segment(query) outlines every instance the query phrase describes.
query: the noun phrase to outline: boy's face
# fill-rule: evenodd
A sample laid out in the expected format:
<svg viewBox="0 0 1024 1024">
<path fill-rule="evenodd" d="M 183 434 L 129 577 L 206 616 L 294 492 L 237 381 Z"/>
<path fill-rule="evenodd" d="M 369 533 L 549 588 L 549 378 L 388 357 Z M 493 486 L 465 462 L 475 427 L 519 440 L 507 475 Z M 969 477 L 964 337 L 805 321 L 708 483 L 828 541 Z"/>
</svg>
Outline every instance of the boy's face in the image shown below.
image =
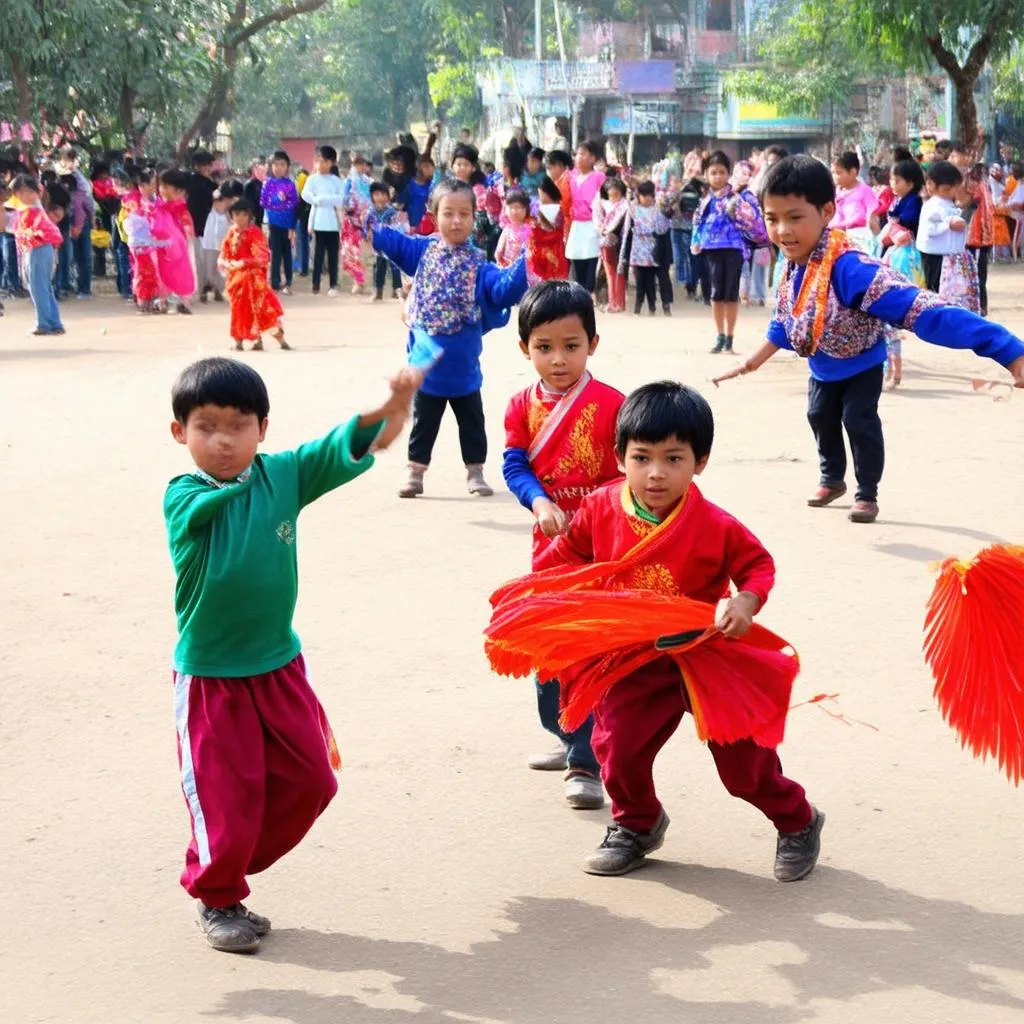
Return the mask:
<svg viewBox="0 0 1024 1024">
<path fill-rule="evenodd" d="M 201 176 L 208 178 L 212 177 L 214 164 L 212 163 L 207 163 L 205 164 L 199 164 L 194 166 L 194 171 Z"/>
<path fill-rule="evenodd" d="M 655 196 L 644 194 L 638 194 L 638 202 L 641 207 L 649 207 L 653 205 L 655 200 Z"/>
<path fill-rule="evenodd" d="M 432 161 L 426 160 L 421 160 L 418 165 L 418 178 L 421 183 L 429 181 L 434 177 L 435 167 Z"/>
<path fill-rule="evenodd" d="M 973 166 L 973 162 L 971 154 L 957 151 L 953 151 L 948 160 L 961 171 L 966 176 Z"/>
<path fill-rule="evenodd" d="M 289 168 L 288 162 L 283 160 L 274 160 L 271 165 L 271 169 L 272 173 L 275 178 L 283 178 L 288 174 Z"/>
<path fill-rule="evenodd" d="M 527 158 L 526 163 L 527 169 L 530 174 L 536 174 L 542 169 L 542 161 L 531 154 Z"/>
<path fill-rule="evenodd" d="M 763 209 L 768 236 L 772 243 L 781 249 L 785 257 L 798 264 L 805 264 L 821 238 L 822 233 L 834 216 L 836 204 L 832 200 L 819 209 L 802 196 L 788 195 L 779 196 L 765 195 L 763 199 Z"/>
<path fill-rule="evenodd" d="M 624 473 L 633 495 L 652 513 L 663 520 L 686 494 L 694 476 L 702 473 L 708 461 L 707 457 L 697 461 L 691 443 L 681 441 L 673 435 L 662 442 L 628 441 L 624 452 L 618 452 L 619 467 Z"/>
<path fill-rule="evenodd" d="M 387 194 L 382 192 L 374 192 L 372 196 L 372 203 L 376 209 L 381 210 L 388 205 L 389 198 Z"/>
<path fill-rule="evenodd" d="M 595 163 L 595 158 L 588 148 L 581 146 L 577 151 L 575 157 L 576 168 L 582 173 L 588 173 L 593 170 Z"/>
<path fill-rule="evenodd" d="M 138 186 L 141 195 L 147 198 L 152 197 L 155 191 L 155 183 L 151 181 L 146 182 L 140 182 Z"/>
<path fill-rule="evenodd" d="M 576 313 L 536 327 L 532 332 L 528 341 L 520 341 L 521 350 L 531 363 L 545 385 L 556 391 L 564 391 L 572 387 L 584 373 L 588 357 L 595 352 L 599 342 L 599 336 L 588 339 L 581 319 Z"/>
<path fill-rule="evenodd" d="M 452 171 L 455 177 L 461 181 L 468 182 L 472 176 L 474 168 L 472 163 L 464 157 L 457 157 L 452 164 Z"/>
<path fill-rule="evenodd" d="M 440 201 L 436 214 L 439 232 L 446 243 L 450 245 L 460 245 L 466 242 L 472 230 L 474 221 L 474 205 L 466 194 L 445 195 Z"/>
<path fill-rule="evenodd" d="M 172 436 L 178 443 L 187 446 L 195 464 L 203 471 L 216 479 L 223 481 L 236 479 L 252 463 L 260 443 L 264 440 L 268 423 L 266 417 L 262 421 L 253 413 L 245 413 L 234 407 L 206 404 L 192 410 L 184 425 L 176 420 L 171 423 Z"/>
<path fill-rule="evenodd" d="M 387 161 L 389 169 L 395 174 L 401 174 L 403 170 L 403 162 L 399 159 L 391 159 Z"/>
</svg>

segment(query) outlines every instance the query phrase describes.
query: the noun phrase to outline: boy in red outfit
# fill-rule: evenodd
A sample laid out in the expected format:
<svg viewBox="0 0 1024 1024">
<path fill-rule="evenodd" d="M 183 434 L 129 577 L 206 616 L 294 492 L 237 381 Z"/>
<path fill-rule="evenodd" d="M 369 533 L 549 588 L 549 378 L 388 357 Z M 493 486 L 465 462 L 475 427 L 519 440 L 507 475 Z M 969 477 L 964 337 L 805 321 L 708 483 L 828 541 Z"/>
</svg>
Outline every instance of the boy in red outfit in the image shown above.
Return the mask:
<svg viewBox="0 0 1024 1024">
<path fill-rule="evenodd" d="M 519 306 L 520 347 L 539 375 L 538 382 L 512 397 L 505 414 L 506 444 L 503 462 L 504 481 L 520 503 L 534 514 L 533 567 L 554 538 L 564 533 L 585 496 L 604 484 L 621 476 L 615 453 L 615 423 L 625 396 L 593 378 L 587 368 L 588 357 L 595 352 L 599 341 L 592 298 L 579 284 L 554 279 L 532 286 Z M 540 724 L 561 741 L 556 751 L 530 759 L 529 766 L 539 770 L 566 770 L 565 799 L 573 809 L 594 809 L 604 805 L 599 768 L 591 746 L 591 720 L 569 734 L 559 727 L 559 683 L 552 681 L 536 687 Z"/>
<path fill-rule="evenodd" d="M 301 508 L 371 468 L 374 450 L 386 447 L 400 432 L 422 375 L 407 367 L 391 380 L 391 395 L 384 404 L 291 451 L 262 455 L 257 450 L 266 433 L 269 401 L 263 380 L 247 364 L 225 358 L 208 358 L 186 367 L 172 389 L 172 436 L 188 448 L 197 468 L 170 481 L 164 499 L 164 513 L 176 578 L 175 601 L 179 638 L 174 654 L 174 699 L 182 786 L 193 827 L 181 884 L 198 902 L 199 923 L 213 949 L 239 953 L 256 951 L 271 922 L 247 909 L 241 902 L 250 892 L 246 876 L 266 869 L 300 841 L 337 791 L 332 769 L 341 766 L 326 717 L 308 681 L 300 644 L 291 624 L 297 596 L 296 521 Z"/>
<path fill-rule="evenodd" d="M 715 604 L 729 595 L 731 581 L 738 591 L 725 606 L 717 625 L 726 639 L 744 637 L 774 584 L 774 561 L 754 535 L 728 513 L 706 501 L 692 480 L 707 466 L 714 433 L 712 410 L 698 392 L 670 381 L 643 386 L 628 398 L 618 417 L 615 448 L 627 482 L 608 484 L 584 500 L 569 529 L 540 558 L 534 568 L 621 560 L 649 536 L 648 556 L 625 583 L 628 588 L 654 590 Z M 669 820 L 654 791 L 653 770 L 654 759 L 690 709 L 676 662 L 665 656 L 615 684 L 594 709 L 593 745 L 612 804 L 613 824 L 599 848 L 585 860 L 586 872 L 616 876 L 631 871 L 662 844 Z M 746 740 L 729 744 L 708 743 L 721 779 L 729 792 L 756 806 L 779 830 L 774 875 L 780 881 L 796 881 L 810 873 L 817 862 L 824 816 L 807 801 L 803 788 L 783 775 L 777 752 Z"/>
</svg>

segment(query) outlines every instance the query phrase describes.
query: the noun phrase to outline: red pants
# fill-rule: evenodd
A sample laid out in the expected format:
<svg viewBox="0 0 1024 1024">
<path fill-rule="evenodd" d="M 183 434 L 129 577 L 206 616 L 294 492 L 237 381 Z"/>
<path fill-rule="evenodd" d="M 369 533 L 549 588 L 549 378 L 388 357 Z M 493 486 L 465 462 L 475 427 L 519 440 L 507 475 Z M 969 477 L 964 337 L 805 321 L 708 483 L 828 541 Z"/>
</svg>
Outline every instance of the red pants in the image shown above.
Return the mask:
<svg viewBox="0 0 1024 1024">
<path fill-rule="evenodd" d="M 647 832 L 654 826 L 662 809 L 653 782 L 653 766 L 656 756 L 680 724 L 683 714 L 691 709 L 676 663 L 665 657 L 614 685 L 595 709 L 592 747 L 602 767 L 602 779 L 611 800 L 614 821 L 636 832 Z M 801 786 L 783 776 L 777 752 L 746 741 L 726 745 L 708 744 L 725 789 L 761 810 L 781 832 L 799 832 L 811 821 L 812 811 Z"/>
<path fill-rule="evenodd" d="M 618 267 L 620 247 L 601 247 L 601 257 L 605 270 L 608 286 L 608 312 L 625 311 L 625 305 L 627 281 L 625 276 L 618 272 Z"/>
<path fill-rule="evenodd" d="M 259 676 L 239 678 L 210 678 L 174 674 L 175 707 L 182 786 L 192 821 L 192 836 L 180 882 L 189 894 L 209 906 L 224 907 L 243 900 L 250 892 L 245 876 L 264 870 L 297 845 L 334 796 L 338 785 L 329 760 L 326 717 L 306 678 L 302 655 L 281 668 Z"/>
</svg>

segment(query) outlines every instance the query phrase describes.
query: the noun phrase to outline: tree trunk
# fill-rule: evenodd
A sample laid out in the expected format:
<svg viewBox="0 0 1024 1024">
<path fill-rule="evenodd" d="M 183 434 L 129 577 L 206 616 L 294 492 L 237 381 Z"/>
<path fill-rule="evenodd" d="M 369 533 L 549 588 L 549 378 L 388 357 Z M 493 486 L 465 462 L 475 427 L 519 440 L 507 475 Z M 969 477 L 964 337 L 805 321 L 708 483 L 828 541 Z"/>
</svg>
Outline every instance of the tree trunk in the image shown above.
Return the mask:
<svg viewBox="0 0 1024 1024">
<path fill-rule="evenodd" d="M 926 37 L 926 41 L 940 67 L 946 72 L 955 89 L 955 108 L 959 140 L 976 147 L 981 140 L 977 118 L 977 110 L 974 98 L 974 88 L 989 56 L 1000 28 L 991 22 L 972 46 L 962 66 L 955 54 L 949 50 L 938 36 Z"/>
<path fill-rule="evenodd" d="M 974 94 L 975 79 L 968 80 L 965 76 L 959 75 L 950 77 L 954 87 L 954 104 L 957 127 L 956 137 L 968 145 L 977 146 L 979 142 L 980 133 L 977 116 L 977 110 Z"/>
</svg>

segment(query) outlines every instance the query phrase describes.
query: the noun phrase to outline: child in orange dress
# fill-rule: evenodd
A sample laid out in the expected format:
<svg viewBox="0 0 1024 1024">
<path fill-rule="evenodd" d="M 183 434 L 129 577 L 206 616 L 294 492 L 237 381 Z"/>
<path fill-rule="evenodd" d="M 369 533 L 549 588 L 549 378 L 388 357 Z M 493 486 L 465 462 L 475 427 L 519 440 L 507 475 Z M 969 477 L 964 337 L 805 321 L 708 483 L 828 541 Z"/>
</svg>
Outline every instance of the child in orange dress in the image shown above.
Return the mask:
<svg viewBox="0 0 1024 1024">
<path fill-rule="evenodd" d="M 234 350 L 243 351 L 243 341 L 250 340 L 254 351 L 263 349 L 262 333 L 270 330 L 282 349 L 289 349 L 282 323 L 283 309 L 279 300 L 269 285 L 267 275 L 270 259 L 270 252 L 262 232 L 253 222 L 253 207 L 246 199 L 238 199 L 230 209 L 232 224 L 222 245 L 218 266 L 226 279 L 226 289 L 230 305 L 230 327 Z"/>
</svg>

